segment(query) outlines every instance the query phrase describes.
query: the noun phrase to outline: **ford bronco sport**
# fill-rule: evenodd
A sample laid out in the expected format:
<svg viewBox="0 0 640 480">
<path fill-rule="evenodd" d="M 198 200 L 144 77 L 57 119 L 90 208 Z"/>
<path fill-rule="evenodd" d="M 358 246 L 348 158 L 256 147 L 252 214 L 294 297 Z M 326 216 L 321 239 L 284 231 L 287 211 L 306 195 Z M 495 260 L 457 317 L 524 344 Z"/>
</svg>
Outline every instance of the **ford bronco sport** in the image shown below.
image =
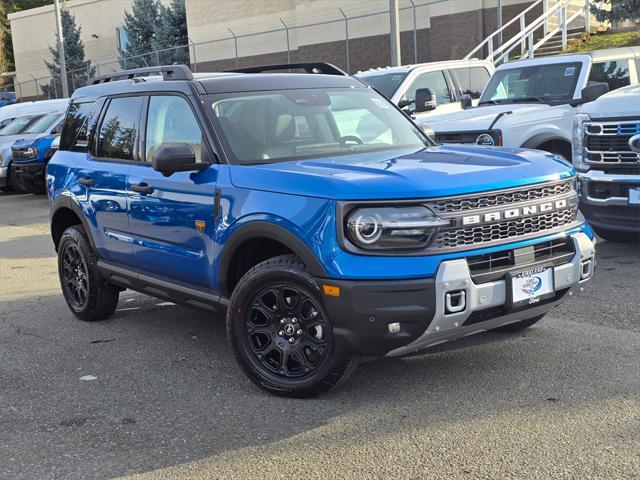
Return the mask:
<svg viewBox="0 0 640 480">
<path fill-rule="evenodd" d="M 237 360 L 250 379 L 272 393 L 305 397 L 323 392 L 346 379 L 362 355 L 399 356 L 486 330 L 513 331 L 531 326 L 594 273 L 594 235 L 578 211 L 574 169 L 565 162 L 541 151 L 434 145 L 402 111 L 359 80 L 341 75 L 281 73 L 226 73 L 193 75 L 187 67 L 173 66 L 128 71 L 101 78 L 74 93 L 63 128 L 60 148 L 48 165 L 47 185 L 51 206 L 51 229 L 64 297 L 75 316 L 86 321 L 105 319 L 115 311 L 120 290 L 131 289 L 196 307 L 226 312 L 228 337 Z M 290 67 L 332 73 L 325 65 L 298 64 Z"/>
</svg>

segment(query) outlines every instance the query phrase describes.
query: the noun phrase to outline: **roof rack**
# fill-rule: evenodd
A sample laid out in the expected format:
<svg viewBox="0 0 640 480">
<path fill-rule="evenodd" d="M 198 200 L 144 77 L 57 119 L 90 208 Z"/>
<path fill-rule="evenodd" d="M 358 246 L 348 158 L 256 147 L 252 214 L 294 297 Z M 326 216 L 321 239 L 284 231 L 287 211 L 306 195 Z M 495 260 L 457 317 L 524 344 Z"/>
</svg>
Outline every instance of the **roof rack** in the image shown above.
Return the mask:
<svg viewBox="0 0 640 480">
<path fill-rule="evenodd" d="M 347 73 L 334 65 L 326 62 L 313 62 L 309 63 L 300 63 L 280 64 L 257 66 L 240 68 L 229 70 L 226 72 L 245 73 L 261 73 L 271 71 L 299 69 L 303 69 L 306 73 L 313 74 L 338 75 L 343 76 L 348 76 Z"/>
<path fill-rule="evenodd" d="M 193 76 L 191 70 L 186 65 L 173 65 L 169 66 L 148 67 L 126 70 L 95 77 L 89 80 L 89 84 L 94 85 L 119 80 L 128 79 L 132 79 L 139 75 L 148 74 L 161 74 L 164 81 L 173 80 L 192 80 Z"/>
</svg>

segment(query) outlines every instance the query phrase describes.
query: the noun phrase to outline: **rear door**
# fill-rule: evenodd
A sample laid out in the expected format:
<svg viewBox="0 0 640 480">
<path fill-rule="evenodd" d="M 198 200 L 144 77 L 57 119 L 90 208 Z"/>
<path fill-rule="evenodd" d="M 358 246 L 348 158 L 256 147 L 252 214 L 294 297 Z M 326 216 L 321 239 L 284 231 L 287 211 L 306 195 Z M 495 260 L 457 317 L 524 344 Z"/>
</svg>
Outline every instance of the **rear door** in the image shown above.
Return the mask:
<svg viewBox="0 0 640 480">
<path fill-rule="evenodd" d="M 128 178 L 129 222 L 136 262 L 143 273 L 209 289 L 214 287 L 214 202 L 218 170 L 218 166 L 212 162 L 212 150 L 203 135 L 203 121 L 186 97 L 176 94 L 162 94 L 147 97 L 143 113 L 144 133 L 140 143 L 141 156 L 139 162 L 131 166 Z M 199 172 L 177 172 L 167 177 L 152 168 L 153 153 L 164 143 L 187 143 L 193 148 L 197 161 L 212 163 L 209 168 Z"/>
<path fill-rule="evenodd" d="M 126 186 L 126 181 L 130 166 L 138 158 L 138 132 L 140 128 L 140 118 L 144 97 L 128 96 L 113 98 L 107 101 L 97 128 L 93 144 L 88 147 L 91 153 L 87 168 L 79 170 L 77 183 L 84 186 L 86 193 L 83 199 L 84 206 L 96 231 L 94 239 L 100 257 L 107 261 L 130 267 L 134 265 L 132 241 L 129 231 Z"/>
</svg>

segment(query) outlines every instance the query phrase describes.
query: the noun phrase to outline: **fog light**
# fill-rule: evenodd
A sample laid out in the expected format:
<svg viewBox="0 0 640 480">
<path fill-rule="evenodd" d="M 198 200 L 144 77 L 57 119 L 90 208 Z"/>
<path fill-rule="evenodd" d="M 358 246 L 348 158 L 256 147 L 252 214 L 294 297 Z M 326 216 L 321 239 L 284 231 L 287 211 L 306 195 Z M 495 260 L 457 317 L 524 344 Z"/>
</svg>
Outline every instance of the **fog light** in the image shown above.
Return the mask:
<svg viewBox="0 0 640 480">
<path fill-rule="evenodd" d="M 581 262 L 581 270 L 580 279 L 583 280 L 589 278 L 592 272 L 592 259 L 586 259 Z"/>
<path fill-rule="evenodd" d="M 393 334 L 398 333 L 399 333 L 401 329 L 401 324 L 398 322 L 394 322 L 396 323 L 392 323 L 388 324 L 388 331 Z"/>
<path fill-rule="evenodd" d="M 445 314 L 457 313 L 465 310 L 466 306 L 466 294 L 465 290 L 458 290 L 454 291 L 448 292 L 445 295 Z"/>
</svg>

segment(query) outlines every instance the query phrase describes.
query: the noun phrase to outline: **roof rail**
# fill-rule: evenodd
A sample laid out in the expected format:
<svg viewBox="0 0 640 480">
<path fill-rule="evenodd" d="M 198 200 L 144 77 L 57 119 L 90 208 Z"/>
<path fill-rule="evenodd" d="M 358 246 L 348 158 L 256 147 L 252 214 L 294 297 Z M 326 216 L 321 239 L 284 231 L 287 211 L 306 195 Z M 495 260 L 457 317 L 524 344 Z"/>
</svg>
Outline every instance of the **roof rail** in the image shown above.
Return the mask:
<svg viewBox="0 0 640 480">
<path fill-rule="evenodd" d="M 164 81 L 173 80 L 192 80 L 193 76 L 191 70 L 186 65 L 172 65 L 170 66 L 165 66 L 149 67 L 125 70 L 95 77 L 89 80 L 89 85 L 94 85 L 124 79 L 132 79 L 139 75 L 148 74 L 161 74 Z"/>
<path fill-rule="evenodd" d="M 257 66 L 240 68 L 229 70 L 226 72 L 247 73 L 261 73 L 271 71 L 299 69 L 303 69 L 306 73 L 313 74 L 338 75 L 343 76 L 349 76 L 346 72 L 332 64 L 325 62 L 310 62 L 306 63 L 300 63 L 280 64 Z"/>
</svg>

